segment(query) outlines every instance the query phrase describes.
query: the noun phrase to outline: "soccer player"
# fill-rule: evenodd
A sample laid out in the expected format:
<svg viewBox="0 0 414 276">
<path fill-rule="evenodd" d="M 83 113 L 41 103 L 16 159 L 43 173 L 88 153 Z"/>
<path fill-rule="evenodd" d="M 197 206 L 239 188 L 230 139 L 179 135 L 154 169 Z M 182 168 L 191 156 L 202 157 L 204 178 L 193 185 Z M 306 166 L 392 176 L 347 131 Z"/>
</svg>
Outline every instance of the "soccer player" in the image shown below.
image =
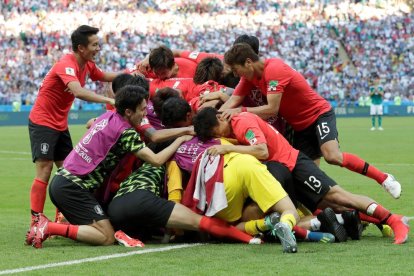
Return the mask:
<svg viewBox="0 0 414 276">
<path fill-rule="evenodd" d="M 133 68 L 128 72 L 132 73 L 137 71 L 144 75 L 145 77 L 150 78 L 165 80 L 169 78 L 193 78 L 197 64 L 193 61 L 188 59 L 176 57 L 178 58 L 174 58 L 173 52 L 166 46 L 163 45 L 156 48 L 152 49 L 149 55 L 145 59 L 140 62 Z"/>
<path fill-rule="evenodd" d="M 36 248 L 41 248 L 44 240 L 51 235 L 57 235 L 92 244 L 101 245 L 108 245 L 114 243 L 114 232 L 107 216 L 92 192 L 100 187 L 125 155 L 131 153 L 151 165 L 150 177 L 159 177 L 164 171 L 162 166 L 172 155 L 182 142 L 189 140 L 193 136 L 183 136 L 177 139 L 169 146 L 159 153 L 155 154 L 142 142 L 134 127 L 140 123 L 146 112 L 145 90 L 137 86 L 125 86 L 116 94 L 115 99 L 116 112 L 109 111 L 99 117 L 92 126 L 66 158 L 62 166 L 52 180 L 49 190 L 51 200 L 62 213 L 70 224 L 68 225 L 50 222 L 43 214 L 39 215 L 39 219 L 30 229 L 26 238 L 26 244 L 32 245 Z"/>
<path fill-rule="evenodd" d="M 319 95 L 309 86 L 304 77 L 287 65 L 280 59 L 261 59 L 247 43 L 234 44 L 225 54 L 225 61 L 241 79 L 230 99 L 220 108 L 223 118 L 228 118 L 242 111 L 247 111 L 256 114 L 265 119 L 280 114 L 294 130 L 294 147 L 300 150 L 312 159 L 318 164 L 322 155 L 329 164 L 337 165 L 374 179 L 380 184 L 395 198 L 399 198 L 401 193 L 401 185 L 392 175 L 385 173 L 353 154 L 340 151 L 336 126 L 336 120 L 334 111 L 328 102 Z M 257 107 L 238 107 L 246 96 L 257 86 L 263 95 L 266 95 L 267 103 Z"/>
<path fill-rule="evenodd" d="M 329 177 L 306 155 L 292 147 L 281 134 L 256 115 L 248 112 L 243 112 L 232 117 L 230 121 L 224 118 L 213 108 L 205 108 L 198 113 L 194 120 L 194 126 L 197 136 L 203 141 L 216 137 L 231 137 L 236 138 L 240 145 L 219 145 L 213 146 L 207 150 L 211 155 L 224 154 L 231 152 L 236 152 L 250 154 L 263 161 L 271 161 L 279 163 L 289 170 L 293 179 L 294 190 L 297 199 L 311 211 L 332 206 L 338 210 L 345 209 L 339 207 L 351 208 L 373 217 L 383 224 L 387 224 L 394 230 L 394 244 L 404 243 L 408 238 L 409 227 L 406 218 L 399 215 L 392 214 L 385 208 L 366 196 L 352 194 L 344 190 Z M 286 181 L 280 178 L 279 174 L 273 175 L 282 184 Z"/>
<path fill-rule="evenodd" d="M 373 73 L 372 77 L 374 78 L 373 85 L 369 87 L 370 93 L 371 103 L 370 110 L 370 114 L 372 117 L 372 126 L 371 131 L 374 131 L 376 128 L 375 124 L 376 118 L 377 116 L 378 120 L 378 130 L 382 131 L 383 130 L 382 126 L 383 104 L 382 106 L 383 101 L 384 89 L 380 82 L 381 81 L 378 75 Z"/>
<path fill-rule="evenodd" d="M 36 167 L 36 172 L 30 193 L 30 204 L 32 216 L 32 226 L 39 217 L 39 214 L 43 212 L 46 195 L 46 190 L 54 163 L 57 167 L 61 167 L 63 161 L 73 148 L 67 120 L 69 111 L 75 98 L 93 102 L 113 104 L 113 99 L 96 94 L 84 88 L 87 76 L 93 80 L 111 82 L 118 73 L 103 72 L 95 65 L 94 60 L 100 50 L 100 44 L 97 34 L 99 29 L 85 25 L 81 25 L 71 34 L 72 48 L 73 52 L 63 56 L 52 68 L 47 74 L 40 87 L 37 99 L 29 116 L 29 132 L 33 161 Z"/>
<path fill-rule="evenodd" d="M 263 171 L 264 165 L 257 163 L 257 159 L 243 155 L 230 153 L 224 156 L 224 160 L 227 160 L 224 165 L 224 184 L 229 201 L 228 205 L 228 209 L 219 212 L 217 216 L 231 223 L 237 223 L 238 228 L 250 234 L 255 235 L 262 231 L 273 230 L 273 226 L 268 222 L 271 221 L 269 214 L 265 219 L 259 219 L 271 210 L 276 212 L 281 211 L 274 208 L 262 208 L 270 204 L 263 204 L 262 200 L 268 199 L 276 196 L 280 192 L 274 191 L 274 181 L 267 176 L 271 176 L 268 171 Z M 171 160 L 167 164 L 167 175 L 168 199 L 177 202 L 181 202 L 182 198 L 184 178 L 189 174 L 193 174 L 199 170 L 194 167 L 197 157 L 202 155 L 205 150 L 212 145 L 223 144 L 228 144 L 227 140 L 219 139 L 215 139 L 204 142 L 195 137 L 181 145 Z M 176 98 L 167 99 L 163 105 L 162 119 L 163 123 L 168 127 L 186 126 L 191 125 L 192 121 L 193 112 L 187 102 L 181 98 Z M 258 206 L 259 213 L 254 220 L 242 218 L 241 220 L 243 206 L 239 204 L 245 201 L 250 191 L 250 197 L 258 203 L 261 209 Z M 300 229 L 294 225 L 295 234 L 304 233 L 300 238 L 306 239 L 308 233 L 308 240 L 327 242 L 334 240 L 328 238 L 332 235 L 325 233 L 309 233 L 304 229 Z M 187 197 L 191 197 L 185 201 L 191 205 L 192 195 L 186 190 Z M 270 186 L 266 188 L 262 188 L 263 183 Z M 253 178 L 262 179 L 253 181 Z M 240 162 L 246 165 L 242 165 L 236 162 Z M 263 189 L 260 193 L 257 190 Z M 187 184 L 187 190 L 190 184 Z M 236 172 L 234 168 L 238 168 Z M 266 195 L 263 193 L 271 193 Z"/>
</svg>

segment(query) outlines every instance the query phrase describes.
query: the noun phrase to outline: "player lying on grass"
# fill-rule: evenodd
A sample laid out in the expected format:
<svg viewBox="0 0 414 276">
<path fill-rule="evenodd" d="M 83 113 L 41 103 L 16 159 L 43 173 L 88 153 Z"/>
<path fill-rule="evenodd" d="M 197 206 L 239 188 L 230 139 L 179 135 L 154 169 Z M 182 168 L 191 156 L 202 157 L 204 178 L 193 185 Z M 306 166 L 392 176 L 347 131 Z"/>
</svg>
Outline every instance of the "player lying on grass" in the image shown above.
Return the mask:
<svg viewBox="0 0 414 276">
<path fill-rule="evenodd" d="M 291 146 L 282 135 L 255 114 L 244 112 L 234 116 L 227 122 L 215 108 L 205 108 L 198 113 L 194 120 L 194 127 L 198 137 L 204 141 L 217 137 L 229 137 L 236 138 L 240 145 L 215 145 L 207 150 L 212 156 L 232 152 L 251 154 L 260 160 L 278 162 L 290 171 L 293 181 L 295 197 L 311 211 L 332 207 L 340 211 L 349 208 L 357 210 L 374 218 L 383 224 L 388 224 L 394 232 L 394 244 L 404 243 L 408 238 L 409 227 L 406 218 L 399 215 L 393 214 L 375 201 L 365 196 L 350 193 L 340 187 L 329 177 L 307 156 Z M 278 172 L 274 176 L 284 186 L 285 181 Z M 346 235 L 333 234 L 340 240 L 344 239 Z"/>
<path fill-rule="evenodd" d="M 260 163 L 257 159 L 249 155 L 228 153 L 224 157 L 224 161 L 223 165 L 218 167 L 223 172 L 225 192 L 227 196 L 227 201 L 228 207 L 214 215 L 233 224 L 237 224 L 238 228 L 250 234 L 254 235 L 264 231 L 273 230 L 268 223 L 264 223 L 270 219 L 261 219 L 258 217 L 255 221 L 244 222 L 240 223 L 242 216 L 242 210 L 247 199 L 249 197 L 260 206 L 261 218 L 264 218 L 264 213 L 275 212 L 280 212 L 284 210 L 271 207 L 267 202 L 276 202 L 278 193 L 272 186 L 279 187 L 279 183 L 271 176 L 264 165 Z M 183 190 L 183 186 L 185 174 L 192 174 L 193 178 L 198 176 L 197 169 L 194 164 L 198 156 L 201 156 L 208 147 L 229 142 L 219 139 L 214 139 L 204 142 L 195 137 L 181 145 L 167 166 L 167 173 L 168 199 L 177 202 L 181 202 Z M 178 126 L 187 126 L 191 124 L 192 111 L 188 103 L 180 97 L 174 97 L 165 101 L 162 108 L 162 116 L 163 124 L 173 127 Z M 329 235 L 312 233 L 308 238 L 320 241 L 329 241 Z M 187 198 L 183 204 L 195 207 L 192 203 L 192 194 L 188 190 L 190 184 L 187 185 Z M 305 233 L 300 238 L 306 239 L 308 231 L 295 228 L 295 232 Z M 282 213 L 282 223 L 284 220 Z M 296 221 L 299 218 L 295 216 Z"/>
</svg>

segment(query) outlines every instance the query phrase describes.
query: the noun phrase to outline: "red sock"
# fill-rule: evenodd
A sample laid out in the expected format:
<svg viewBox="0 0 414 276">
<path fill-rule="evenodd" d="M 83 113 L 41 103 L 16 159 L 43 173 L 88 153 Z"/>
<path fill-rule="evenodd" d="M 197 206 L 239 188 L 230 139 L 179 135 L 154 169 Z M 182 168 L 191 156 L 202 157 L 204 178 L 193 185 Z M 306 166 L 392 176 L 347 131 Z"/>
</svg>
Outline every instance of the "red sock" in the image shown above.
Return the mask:
<svg viewBox="0 0 414 276">
<path fill-rule="evenodd" d="M 391 215 L 390 211 L 389 211 L 380 205 L 376 203 L 371 203 L 367 208 L 367 214 L 379 220 L 381 224 L 385 224 L 386 221 Z"/>
<path fill-rule="evenodd" d="M 359 212 L 358 212 L 359 214 L 359 218 L 360 216 L 361 221 L 365 221 L 371 223 L 377 224 L 381 224 L 381 222 L 377 219 L 373 217 L 363 213 Z"/>
<path fill-rule="evenodd" d="M 75 225 L 67 225 L 58 223 L 50 222 L 48 224 L 48 229 L 47 231 L 49 235 L 56 235 L 60 236 L 67 237 L 73 240 L 76 240 L 78 231 L 79 230 L 79 226 Z"/>
<path fill-rule="evenodd" d="M 199 229 L 202 231 L 207 232 L 215 236 L 222 238 L 229 238 L 241 241 L 245 243 L 249 243 L 249 242 L 253 237 L 241 231 L 235 227 L 228 224 L 226 222 L 216 218 L 212 218 L 203 216 L 200 222 Z"/>
<path fill-rule="evenodd" d="M 308 230 L 307 230 L 296 225 L 296 226 L 293 227 L 294 234 L 297 238 L 305 240 L 307 236 Z"/>
<path fill-rule="evenodd" d="M 32 184 L 30 195 L 31 205 L 31 210 L 34 212 L 39 213 L 43 213 L 46 196 L 48 183 L 44 182 L 43 181 L 35 178 Z"/>
<path fill-rule="evenodd" d="M 369 164 L 357 156 L 349 153 L 343 153 L 343 160 L 342 167 L 344 167 L 350 170 L 366 176 L 377 181 L 377 183 L 382 184 L 387 177 L 387 175 L 386 174 L 375 167 Z"/>
</svg>

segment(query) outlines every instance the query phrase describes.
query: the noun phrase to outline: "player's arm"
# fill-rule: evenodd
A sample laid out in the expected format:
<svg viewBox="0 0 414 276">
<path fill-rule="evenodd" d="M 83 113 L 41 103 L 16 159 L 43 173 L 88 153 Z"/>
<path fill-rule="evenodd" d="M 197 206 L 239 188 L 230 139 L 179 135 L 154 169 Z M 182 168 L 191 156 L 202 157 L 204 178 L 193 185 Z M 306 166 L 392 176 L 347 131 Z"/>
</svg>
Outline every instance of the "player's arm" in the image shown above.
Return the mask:
<svg viewBox="0 0 414 276">
<path fill-rule="evenodd" d="M 114 78 L 120 74 L 125 73 L 123 72 L 103 72 L 103 76 L 102 81 L 107 82 L 112 82 Z"/>
<path fill-rule="evenodd" d="M 277 94 L 268 94 L 267 97 L 267 102 L 269 102 L 265 105 L 254 107 L 247 107 L 245 111 L 253 113 L 264 119 L 266 119 L 270 117 L 275 116 L 278 114 L 279 109 L 282 96 L 282 92 Z"/>
<path fill-rule="evenodd" d="M 181 56 L 184 51 L 185 50 L 180 50 L 174 49 L 176 50 L 172 50 L 174 57 L 181 57 Z"/>
<path fill-rule="evenodd" d="M 172 139 L 185 135 L 195 135 L 193 127 L 192 126 L 190 127 L 186 127 L 176 128 L 166 129 L 156 130 L 156 129 L 152 127 L 145 130 L 144 135 L 151 141 L 149 142 L 158 143 L 163 142 Z"/>
<path fill-rule="evenodd" d="M 135 151 L 135 156 L 138 158 L 151 164 L 158 167 L 164 164 L 175 152 L 178 148 L 183 142 L 188 141 L 193 138 L 193 136 L 187 135 L 178 138 L 170 145 L 160 152 L 156 154 L 150 149 L 146 147 L 136 152 Z"/>
<path fill-rule="evenodd" d="M 209 148 L 207 150 L 208 153 L 213 156 L 221 154 L 226 154 L 231 152 L 235 152 L 244 154 L 248 154 L 252 155 L 258 159 L 261 160 L 265 160 L 267 159 L 269 155 L 267 146 L 264 142 L 260 144 L 252 145 L 216 145 Z"/>
<path fill-rule="evenodd" d="M 70 91 L 75 97 L 89 102 L 104 103 L 113 105 L 115 104 L 114 99 L 113 99 L 100 95 L 97 94 L 92 91 L 82 87 L 78 81 L 72 81 L 67 84 L 67 86 Z"/>
</svg>

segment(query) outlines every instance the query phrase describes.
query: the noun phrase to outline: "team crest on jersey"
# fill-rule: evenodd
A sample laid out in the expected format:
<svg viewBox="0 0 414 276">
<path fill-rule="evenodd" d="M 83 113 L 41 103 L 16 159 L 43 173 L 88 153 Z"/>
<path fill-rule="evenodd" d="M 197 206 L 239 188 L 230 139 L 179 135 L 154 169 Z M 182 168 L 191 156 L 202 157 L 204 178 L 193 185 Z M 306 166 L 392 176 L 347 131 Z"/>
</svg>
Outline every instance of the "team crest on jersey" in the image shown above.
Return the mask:
<svg viewBox="0 0 414 276">
<path fill-rule="evenodd" d="M 76 76 L 75 74 L 75 70 L 74 69 L 70 67 L 66 67 L 65 70 L 65 71 L 67 75 Z"/>
<path fill-rule="evenodd" d="M 276 80 L 272 80 L 269 82 L 268 91 L 276 91 L 277 85 L 278 85 L 278 81 Z"/>
<path fill-rule="evenodd" d="M 174 89 L 178 89 L 176 88 L 180 85 L 180 81 L 176 81 L 173 86 L 172 88 Z"/>
<path fill-rule="evenodd" d="M 143 117 L 145 118 L 142 118 L 140 126 L 141 125 L 142 126 L 150 124 L 149 123 L 149 121 L 147 117 Z"/>
<path fill-rule="evenodd" d="M 95 213 L 99 215 L 104 215 L 104 213 L 100 205 L 95 205 L 94 208 Z"/>
<path fill-rule="evenodd" d="M 40 148 L 42 154 L 47 154 L 49 149 L 49 144 L 47 143 L 41 143 Z"/>
<path fill-rule="evenodd" d="M 199 52 L 197 51 L 193 51 L 195 52 L 191 52 L 189 56 L 190 59 L 197 59 L 197 58 L 199 54 Z"/>
<path fill-rule="evenodd" d="M 245 133 L 245 138 L 249 141 L 250 145 L 255 145 L 257 142 L 257 140 L 253 131 L 252 130 L 248 130 L 246 134 Z"/>
</svg>

